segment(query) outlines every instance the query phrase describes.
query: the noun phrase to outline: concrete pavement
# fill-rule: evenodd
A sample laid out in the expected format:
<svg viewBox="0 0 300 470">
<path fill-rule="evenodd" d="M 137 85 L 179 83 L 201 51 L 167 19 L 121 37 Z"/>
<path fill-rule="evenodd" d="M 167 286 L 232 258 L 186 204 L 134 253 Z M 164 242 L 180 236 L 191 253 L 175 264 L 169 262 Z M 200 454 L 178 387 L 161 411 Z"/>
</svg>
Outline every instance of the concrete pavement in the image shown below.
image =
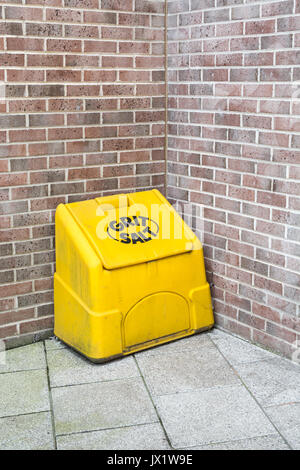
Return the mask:
<svg viewBox="0 0 300 470">
<path fill-rule="evenodd" d="M 180 340 L 105 364 L 93 364 L 57 340 L 52 339 L 7 351 L 5 365 L 0 365 L 0 449 L 92 449 L 129 450 L 209 449 L 300 449 L 300 366 L 215 328 L 210 332 Z"/>
</svg>

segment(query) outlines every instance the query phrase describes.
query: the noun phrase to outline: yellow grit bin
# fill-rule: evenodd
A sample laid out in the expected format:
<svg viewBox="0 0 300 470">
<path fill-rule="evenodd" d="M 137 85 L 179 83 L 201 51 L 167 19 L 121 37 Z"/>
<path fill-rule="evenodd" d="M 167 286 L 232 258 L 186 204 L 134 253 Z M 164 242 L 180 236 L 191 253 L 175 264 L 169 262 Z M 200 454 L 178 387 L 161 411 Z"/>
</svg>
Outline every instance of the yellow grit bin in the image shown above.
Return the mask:
<svg viewBox="0 0 300 470">
<path fill-rule="evenodd" d="M 158 190 L 116 195 L 58 206 L 56 213 L 56 272 L 54 277 L 55 321 L 54 333 L 61 340 L 94 362 L 106 361 L 144 349 L 194 334 L 212 327 L 214 323 L 209 285 L 206 279 L 202 245 L 196 236 Z"/>
</svg>

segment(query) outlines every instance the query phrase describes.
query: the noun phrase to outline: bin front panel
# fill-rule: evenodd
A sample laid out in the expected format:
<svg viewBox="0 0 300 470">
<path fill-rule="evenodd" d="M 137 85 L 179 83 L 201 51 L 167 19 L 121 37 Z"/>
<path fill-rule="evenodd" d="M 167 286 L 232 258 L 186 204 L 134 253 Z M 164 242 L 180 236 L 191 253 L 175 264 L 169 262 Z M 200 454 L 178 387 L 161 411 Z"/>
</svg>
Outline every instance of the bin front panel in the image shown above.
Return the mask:
<svg viewBox="0 0 300 470">
<path fill-rule="evenodd" d="M 135 305 L 126 315 L 124 323 L 124 343 L 126 348 L 130 347 L 151 341 L 189 329 L 190 325 L 189 312 L 189 307 L 187 301 L 181 296 L 175 293 L 167 292 L 161 292 L 147 296 Z"/>
</svg>

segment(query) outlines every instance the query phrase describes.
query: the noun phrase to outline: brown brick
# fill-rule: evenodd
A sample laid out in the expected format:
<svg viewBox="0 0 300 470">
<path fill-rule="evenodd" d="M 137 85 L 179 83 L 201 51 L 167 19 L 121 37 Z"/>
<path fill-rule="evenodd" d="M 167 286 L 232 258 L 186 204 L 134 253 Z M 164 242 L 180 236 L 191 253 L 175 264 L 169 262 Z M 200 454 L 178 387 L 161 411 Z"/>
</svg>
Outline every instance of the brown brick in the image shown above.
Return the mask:
<svg viewBox="0 0 300 470">
<path fill-rule="evenodd" d="M 64 52 L 81 52 L 82 48 L 82 44 L 81 40 L 61 39 L 48 39 L 46 44 L 47 50 L 47 51 Z"/>
<path fill-rule="evenodd" d="M 34 311 L 33 307 L 28 309 L 24 309 L 15 311 L 12 311 L 6 312 L 0 315 L 0 324 L 3 325 L 11 323 L 15 323 L 20 321 L 22 320 L 26 320 L 32 318 L 34 315 Z"/>
<path fill-rule="evenodd" d="M 110 24 L 114 25 L 115 23 L 116 25 L 116 20 L 117 18 L 115 13 L 110 12 L 86 11 L 84 14 L 83 19 L 84 17 L 84 22 L 89 23 Z"/>
<path fill-rule="evenodd" d="M 31 36 L 55 37 L 64 35 L 63 34 L 63 30 L 62 25 L 53 24 L 33 23 L 26 23 L 26 35 Z"/>
<path fill-rule="evenodd" d="M 101 0 L 101 7 L 106 10 L 133 11 L 133 1 L 131 0 Z"/>
<path fill-rule="evenodd" d="M 0 338 L 9 338 L 9 337 L 17 335 L 17 330 L 16 325 L 8 325 L 10 326 L 5 326 L 0 328 Z"/>
<path fill-rule="evenodd" d="M 16 115 L 8 114 L 6 115 L 0 115 L 0 126 L 3 128 L 8 128 L 25 127 L 25 117 L 21 115 Z"/>
<path fill-rule="evenodd" d="M 6 7 L 5 8 L 5 18 L 13 20 L 17 19 L 22 20 L 33 20 L 37 21 L 42 20 L 43 14 L 43 10 L 40 8 L 20 7 L 8 6 Z"/>
<path fill-rule="evenodd" d="M 22 54 L 17 54 L 1 53 L 0 55 L 0 59 L 2 66 L 24 66 L 24 55 Z"/>
<path fill-rule="evenodd" d="M 92 38 L 96 38 L 95 39 L 99 38 L 99 30 L 97 26 L 86 25 L 82 26 L 78 25 L 65 25 L 65 36 L 68 37 Z"/>
<path fill-rule="evenodd" d="M 48 21 L 52 21 L 57 23 L 60 22 L 64 22 L 73 23 L 71 22 L 79 23 L 81 22 L 82 14 L 83 13 L 79 10 L 69 9 L 65 8 L 67 9 L 47 9 L 46 12 L 46 20 Z"/>
<path fill-rule="evenodd" d="M 72 70 L 50 70 L 46 72 L 46 80 L 49 82 L 62 82 L 60 81 L 67 82 L 80 82 L 81 80 L 81 73 L 80 71 Z"/>
<path fill-rule="evenodd" d="M 2 22 L 0 25 L 0 31 L 2 35 L 13 35 L 17 36 L 22 35 L 22 24 L 20 23 L 12 23 Z"/>
<path fill-rule="evenodd" d="M 52 329 L 54 321 L 52 316 L 48 317 L 30 321 L 22 322 L 20 325 L 20 333 L 22 334 L 26 333 L 35 332 L 48 329 Z"/>
<path fill-rule="evenodd" d="M 30 38 L 22 38 L 20 37 L 16 38 L 12 38 L 8 37 L 7 40 L 7 50 L 12 51 L 23 51 L 27 50 L 36 51 L 42 51 L 44 42 L 42 39 Z"/>
</svg>

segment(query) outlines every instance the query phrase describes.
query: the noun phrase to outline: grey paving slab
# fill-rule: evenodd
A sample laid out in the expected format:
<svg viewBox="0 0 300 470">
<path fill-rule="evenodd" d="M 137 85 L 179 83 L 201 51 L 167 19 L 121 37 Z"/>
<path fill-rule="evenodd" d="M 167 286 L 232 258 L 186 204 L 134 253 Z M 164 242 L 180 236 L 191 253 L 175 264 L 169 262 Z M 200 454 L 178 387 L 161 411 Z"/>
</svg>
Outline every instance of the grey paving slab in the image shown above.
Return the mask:
<svg viewBox="0 0 300 470">
<path fill-rule="evenodd" d="M 300 401 L 300 366 L 280 357 L 274 355 L 272 359 L 268 359 L 263 361 L 259 361 L 252 364 L 244 364 L 236 365 L 235 368 L 245 384 L 251 392 L 263 407 L 293 402 Z"/>
<path fill-rule="evenodd" d="M 95 364 L 68 348 L 60 349 L 47 351 L 47 359 L 49 370 L 49 374 L 51 387 L 71 385 L 120 379 L 140 376 L 139 372 L 133 357 L 130 356 L 104 364 Z"/>
<path fill-rule="evenodd" d="M 0 373 L 19 371 L 29 370 L 36 369 L 41 369 L 46 368 L 45 356 L 43 342 L 39 342 L 33 344 L 9 350 L 5 352 L 5 364 L 0 364 Z"/>
<path fill-rule="evenodd" d="M 200 348 L 177 350 L 171 352 L 163 347 L 160 348 L 160 353 L 153 356 L 149 354 L 141 354 L 137 356 L 138 364 L 150 390 L 153 395 L 161 395 L 205 388 L 209 388 L 221 385 L 240 384 L 240 380 L 216 348 L 212 343 L 208 343 Z"/>
<path fill-rule="evenodd" d="M 266 412 L 279 431 L 289 443 L 291 447 L 295 450 L 300 450 L 300 402 L 298 403 L 292 403 L 284 405 L 273 407 L 266 408 Z"/>
<path fill-rule="evenodd" d="M 58 450 L 154 450 L 166 450 L 170 448 L 162 428 L 159 423 L 151 424 L 118 428 L 106 430 L 60 436 L 57 439 Z"/>
<path fill-rule="evenodd" d="M 45 344 L 46 350 L 50 350 L 67 348 L 67 345 L 55 337 L 52 337 L 52 338 L 45 340 Z"/>
<path fill-rule="evenodd" d="M 290 448 L 281 437 L 280 435 L 273 434 L 275 435 L 254 438 L 242 440 L 226 442 L 226 443 L 213 444 L 204 446 L 193 447 L 188 450 L 289 450 Z"/>
<path fill-rule="evenodd" d="M 149 423 L 158 421 L 153 405 L 145 388 L 142 379 L 138 378 L 114 381 L 55 388 L 52 390 L 56 433 L 61 434 L 126 426 Z"/>
<path fill-rule="evenodd" d="M 0 378 L 0 417 L 29 413 L 44 411 L 50 410 L 47 378 L 45 370 L 31 370 L 33 371 L 14 372 L 12 373 L 2 374 Z"/>
<path fill-rule="evenodd" d="M 54 443 L 50 412 L 44 412 L 3 418 L 0 418 L 0 450 L 50 450 L 54 449 Z"/>
<path fill-rule="evenodd" d="M 232 365 L 246 364 L 274 357 L 275 355 L 257 346 L 240 339 L 216 329 L 214 329 L 209 335 L 212 340 L 216 345 L 220 351 Z"/>
<path fill-rule="evenodd" d="M 139 372 L 140 367 L 173 447 L 189 449 L 255 449 L 271 450 L 287 448 L 286 440 L 292 448 L 299 450 L 300 436 L 300 367 L 284 359 L 219 330 L 214 330 L 173 342 L 135 354 L 122 359 L 105 364 L 93 364 L 56 339 L 45 340 L 53 398 L 56 432 L 58 436 L 58 447 L 62 449 L 168 449 L 168 444 L 151 400 Z M 0 367 L 0 449 L 53 449 L 53 440 L 46 366 L 43 342 L 10 350 L 6 352 L 6 364 Z"/>
<path fill-rule="evenodd" d="M 172 444 L 175 448 L 209 444 L 213 443 L 244 439 L 266 435 L 276 432 L 271 424 L 255 401 L 243 386 L 227 386 L 177 394 L 160 396 L 154 398 L 161 419 Z"/>
<path fill-rule="evenodd" d="M 185 350 L 191 351 L 192 350 L 198 350 L 204 346 L 211 345 L 212 341 L 206 331 L 198 334 L 187 337 L 174 341 L 155 347 L 150 348 L 135 354 L 136 357 L 139 357 L 140 355 L 147 356 L 156 356 L 161 354 L 161 351 L 172 353 Z"/>
</svg>

